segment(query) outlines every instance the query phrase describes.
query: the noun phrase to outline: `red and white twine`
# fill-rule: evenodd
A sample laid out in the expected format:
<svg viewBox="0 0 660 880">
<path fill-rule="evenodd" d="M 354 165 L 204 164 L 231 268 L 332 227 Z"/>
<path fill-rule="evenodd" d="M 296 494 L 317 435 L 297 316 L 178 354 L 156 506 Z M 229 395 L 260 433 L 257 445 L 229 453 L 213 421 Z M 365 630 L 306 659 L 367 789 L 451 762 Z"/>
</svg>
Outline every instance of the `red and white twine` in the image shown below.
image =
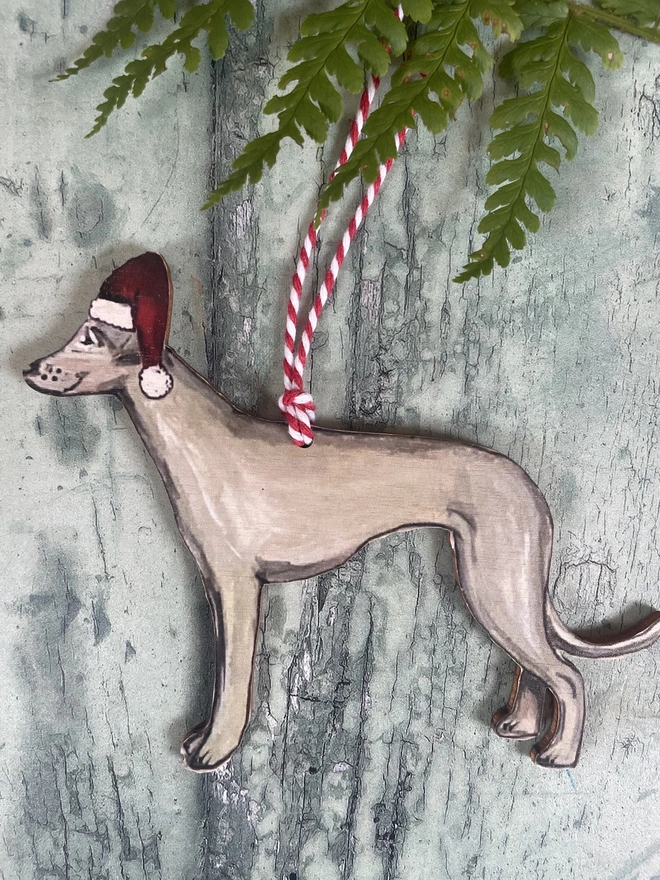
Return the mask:
<svg viewBox="0 0 660 880">
<path fill-rule="evenodd" d="M 294 443 L 301 447 L 309 446 L 313 440 L 312 422 L 315 417 L 315 406 L 311 394 L 304 390 L 303 375 L 314 332 L 323 309 L 333 290 L 338 273 L 346 257 L 356 233 L 378 193 L 393 164 L 394 159 L 388 159 L 380 168 L 376 179 L 367 189 L 339 244 L 310 310 L 297 351 L 295 345 L 302 291 L 312 252 L 318 242 L 318 232 L 313 221 L 311 222 L 299 256 L 290 291 L 285 332 L 284 359 L 284 392 L 278 402 L 288 424 L 288 431 Z M 339 167 L 347 162 L 358 140 L 369 113 L 379 82 L 377 77 L 370 75 L 361 97 L 358 111 L 331 179 Z M 407 135 L 405 129 L 396 135 L 397 152 Z M 402 18 L 403 13 L 400 6 L 397 11 L 398 18 Z M 321 213 L 321 221 L 325 218 L 327 211 Z"/>
</svg>

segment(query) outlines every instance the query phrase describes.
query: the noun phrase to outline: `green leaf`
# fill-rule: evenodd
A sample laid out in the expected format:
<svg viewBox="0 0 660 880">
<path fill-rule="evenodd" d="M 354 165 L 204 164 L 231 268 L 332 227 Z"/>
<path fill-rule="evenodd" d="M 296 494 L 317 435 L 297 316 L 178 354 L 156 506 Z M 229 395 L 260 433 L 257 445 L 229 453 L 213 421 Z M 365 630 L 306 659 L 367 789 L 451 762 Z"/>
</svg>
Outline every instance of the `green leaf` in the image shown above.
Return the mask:
<svg viewBox="0 0 660 880">
<path fill-rule="evenodd" d="M 77 74 L 103 56 L 110 58 L 119 47 L 130 48 L 135 39 L 134 29 L 148 30 L 153 25 L 153 12 L 154 0 L 121 0 L 114 7 L 114 15 L 109 21 L 105 29 L 95 34 L 92 39 L 92 43 L 77 60 L 60 75 L 55 78 L 58 82 Z"/>
<path fill-rule="evenodd" d="M 319 76 L 311 83 L 309 93 L 311 98 L 316 102 L 323 112 L 326 118 L 331 122 L 337 122 L 341 116 L 342 108 L 341 95 L 333 85 L 327 75 Z"/>
<path fill-rule="evenodd" d="M 550 212 L 556 203 L 556 194 L 541 166 L 559 171 L 562 156 L 554 144 L 560 143 L 568 160 L 575 156 L 578 144 L 576 129 L 590 135 L 598 126 L 598 114 L 593 105 L 595 90 L 593 77 L 585 64 L 574 52 L 579 48 L 597 53 L 608 67 L 616 66 L 619 59 L 618 45 L 607 29 L 574 9 L 575 4 L 554 3 L 541 5 L 533 0 L 519 0 L 518 7 L 525 22 L 541 28 L 541 34 L 515 46 L 500 63 L 500 73 L 506 77 L 514 77 L 523 91 L 516 97 L 506 99 L 491 115 L 491 126 L 498 132 L 488 148 L 493 164 L 487 175 L 487 182 L 497 188 L 485 202 L 485 214 L 477 229 L 487 236 L 481 248 L 470 255 L 470 261 L 455 280 L 461 282 L 490 273 L 496 261 L 501 266 L 509 265 L 511 248 L 520 249 L 527 243 L 524 228 L 535 233 L 541 224 L 535 211 Z"/>
<path fill-rule="evenodd" d="M 140 31 L 145 33 L 149 31 L 153 25 L 154 20 L 153 9 L 153 4 L 146 4 L 140 9 L 135 18 L 135 22 Z"/>
<path fill-rule="evenodd" d="M 486 177 L 486 182 L 490 185 L 499 185 L 512 180 L 518 180 L 528 172 L 530 165 L 530 153 L 534 152 L 527 150 L 518 157 L 514 159 L 504 159 L 492 165 Z"/>
<path fill-rule="evenodd" d="M 402 7 L 405 15 L 410 17 L 412 20 L 423 23 L 427 23 L 430 19 L 433 11 L 433 4 L 432 0 L 403 0 Z"/>
<path fill-rule="evenodd" d="M 557 171 L 559 171 L 561 160 L 561 156 L 558 150 L 550 146 L 543 140 L 540 139 L 536 143 L 534 150 L 534 157 L 537 162 L 542 162 L 548 165 Z"/>
<path fill-rule="evenodd" d="M 491 142 L 488 149 L 491 159 L 495 160 L 500 159 L 518 152 L 526 151 L 532 148 L 538 137 L 538 127 L 536 123 L 532 122 L 527 124 L 521 124 L 517 125 L 509 131 L 502 132 L 496 136 Z"/>
<path fill-rule="evenodd" d="M 212 0 L 206 3 L 193 6 L 182 18 L 180 22 L 161 44 L 150 45 L 142 53 L 141 57 L 128 63 L 122 75 L 112 80 L 112 86 L 103 94 L 106 100 L 97 106 L 97 117 L 93 128 L 88 137 L 98 132 L 106 123 L 111 113 L 123 106 L 128 96 L 139 97 L 152 79 L 165 71 L 169 60 L 178 54 L 184 55 L 184 68 L 189 72 L 197 71 L 201 60 L 201 51 L 191 43 L 202 34 L 206 33 L 212 57 L 216 60 L 224 55 L 228 44 L 226 17 L 230 17 L 236 26 L 246 28 L 252 22 L 254 11 L 249 0 Z M 76 63 L 78 68 L 68 70 L 66 74 L 76 73 L 95 59 L 88 52 L 113 50 L 116 44 L 108 41 L 108 34 L 120 39 L 135 38 L 131 28 L 141 22 L 146 25 L 150 16 L 153 21 L 153 0 L 122 0 L 115 8 L 115 17 L 109 22 L 107 31 L 94 36 L 94 46 L 88 49 L 83 57 L 88 56 L 84 64 Z M 167 16 L 174 11 L 170 0 L 164 0 L 157 4 L 162 13 Z"/>
<path fill-rule="evenodd" d="M 228 11 L 233 24 L 240 30 L 246 30 L 252 25 L 254 18 L 254 8 L 250 0 L 235 0 L 230 5 Z"/>
<path fill-rule="evenodd" d="M 304 129 L 308 136 L 319 143 L 323 143 L 327 137 L 328 131 L 328 127 L 324 113 L 321 110 L 308 96 L 301 104 L 300 123 Z"/>
<path fill-rule="evenodd" d="M 614 29 L 660 45 L 660 14 L 658 10 L 658 0 L 654 0 L 648 4 L 644 3 L 634 4 L 626 2 L 616 3 L 599 2 L 595 5 L 591 3 L 570 1 L 569 6 L 571 13 L 575 18 L 609 31 Z M 606 67 L 609 61 L 614 60 L 616 67 L 620 61 L 616 49 L 611 49 L 614 59 L 608 57 L 609 53 L 605 51 L 603 58 Z M 624 11 L 629 14 L 620 14 L 609 9 L 615 7 L 620 11 Z M 652 26 L 648 27 L 638 22 L 648 20 Z"/>
<path fill-rule="evenodd" d="M 394 57 L 400 55 L 407 49 L 408 37 L 405 27 L 395 14 L 393 8 L 382 0 L 374 0 L 366 5 L 364 20 L 366 24 L 382 37 L 389 46 Z"/>
<path fill-rule="evenodd" d="M 660 0 L 598 0 L 597 5 L 603 9 L 608 10 L 617 15 L 631 20 L 642 26 L 646 25 L 650 25 L 657 29 L 660 18 Z"/>
<path fill-rule="evenodd" d="M 218 15 L 217 21 L 215 17 L 209 29 L 208 36 L 208 44 L 212 59 L 216 61 L 224 57 L 228 46 L 228 34 L 222 17 Z"/>
<path fill-rule="evenodd" d="M 380 77 L 384 76 L 390 65 L 390 56 L 383 42 L 379 40 L 365 26 L 364 31 L 364 38 L 358 45 L 358 56 L 363 62 L 366 68 L 372 71 L 375 75 Z"/>
<path fill-rule="evenodd" d="M 228 193 L 241 188 L 246 182 L 260 179 L 265 165 L 271 165 L 286 137 L 302 145 L 305 135 L 321 143 L 327 138 L 328 123 L 336 122 L 341 115 L 342 97 L 332 80 L 340 87 L 355 93 L 361 92 L 364 84 L 364 71 L 349 53 L 347 47 L 353 45 L 365 67 L 380 77 L 387 71 L 391 58 L 383 43 L 391 45 L 393 53 L 402 53 L 408 43 L 406 29 L 385 0 L 348 0 L 341 5 L 329 11 L 308 16 L 301 26 L 301 37 L 291 48 L 287 58 L 293 65 L 279 80 L 280 91 L 294 85 L 287 93 L 274 96 L 266 105 L 264 113 L 278 115 L 278 129 L 270 135 L 252 141 L 234 163 L 233 171 L 210 196 L 205 207 L 213 205 Z M 384 144 L 385 153 L 390 148 Z"/>
<path fill-rule="evenodd" d="M 190 46 L 184 53 L 185 58 L 184 69 L 193 74 L 198 68 L 201 61 L 201 52 L 195 47 Z"/>
<path fill-rule="evenodd" d="M 526 194 L 534 200 L 541 211 L 550 212 L 554 206 L 556 199 L 556 194 L 552 186 L 538 168 L 536 163 L 532 162 L 527 173 L 525 182 Z"/>
<path fill-rule="evenodd" d="M 124 49 L 128 49 L 134 44 L 136 37 L 135 33 L 132 31 L 123 32 L 119 38 L 119 42 L 123 50 Z M 111 52 L 105 51 L 104 53 L 106 57 L 110 57 Z M 62 75 L 61 79 L 66 78 L 66 75 Z"/>
<path fill-rule="evenodd" d="M 460 20 L 456 29 L 456 47 L 468 47 L 472 54 L 471 56 L 477 70 L 483 74 L 488 72 L 492 69 L 494 61 L 492 56 L 485 48 L 479 36 L 477 29 L 470 18 L 466 17 Z"/>
<path fill-rule="evenodd" d="M 417 118 L 432 132 L 436 134 L 444 130 L 465 98 L 477 99 L 483 92 L 483 73 L 492 65 L 492 58 L 485 48 L 472 21 L 472 17 L 481 17 L 485 5 L 479 0 L 464 0 L 460 2 L 437 3 L 424 33 L 411 42 L 407 59 L 403 61 L 393 74 L 390 90 L 383 96 L 380 107 L 372 112 L 364 127 L 363 139 L 358 143 L 349 161 L 338 170 L 323 192 L 319 204 L 319 211 L 341 197 L 346 186 L 361 173 L 367 183 L 376 179 L 380 165 L 388 159 L 397 155 L 396 136 L 402 129 L 415 127 Z M 504 3 L 514 21 L 509 3 Z"/>
<path fill-rule="evenodd" d="M 502 34 L 507 34 L 513 42 L 518 40 L 521 35 L 523 27 L 522 21 L 515 8 L 515 0 L 472 0 L 471 7 L 471 14 L 473 18 L 480 18 L 485 24 L 489 24 L 493 30 L 494 35 L 498 37 Z"/>
<path fill-rule="evenodd" d="M 587 102 L 593 103 L 595 96 L 595 85 L 593 77 L 588 67 L 580 60 L 574 56 L 572 52 L 567 52 L 562 55 L 561 64 L 562 72 L 566 75 L 569 81 L 576 87 Z"/>
<path fill-rule="evenodd" d="M 623 54 L 616 39 L 605 26 L 588 18 L 583 15 L 570 17 L 570 42 L 575 45 L 580 44 L 585 51 L 592 51 L 599 55 L 603 64 L 607 69 L 614 70 L 620 68 L 623 62 Z"/>
<path fill-rule="evenodd" d="M 176 11 L 176 0 L 158 0 L 157 4 L 163 17 L 168 20 L 172 20 L 174 18 Z"/>
<path fill-rule="evenodd" d="M 515 215 L 526 227 L 530 232 L 534 233 L 538 231 L 540 227 L 540 221 L 537 215 L 531 211 L 524 201 L 520 200 L 516 204 Z"/>
<path fill-rule="evenodd" d="M 543 95 L 539 92 L 528 95 L 504 100 L 492 113 L 490 121 L 491 126 L 494 130 L 508 128 L 524 123 L 532 115 L 538 115 L 543 105 Z"/>
<path fill-rule="evenodd" d="M 565 19 L 568 14 L 568 3 L 563 0 L 556 2 L 552 0 L 525 0 L 517 5 L 525 30 L 530 30 L 534 28 L 546 28 L 555 21 Z"/>
<path fill-rule="evenodd" d="M 563 146 L 567 160 L 572 160 L 577 153 L 578 141 L 577 135 L 567 120 L 563 117 L 553 111 L 549 110 L 546 115 L 545 122 L 546 135 L 550 137 L 556 137 Z"/>
<path fill-rule="evenodd" d="M 562 106 L 564 115 L 574 123 L 575 127 L 587 134 L 592 134 L 596 131 L 598 124 L 598 114 L 594 107 L 584 99 L 577 88 L 561 77 L 557 77 L 552 84 L 551 93 L 551 99 L 554 106 Z"/>
</svg>

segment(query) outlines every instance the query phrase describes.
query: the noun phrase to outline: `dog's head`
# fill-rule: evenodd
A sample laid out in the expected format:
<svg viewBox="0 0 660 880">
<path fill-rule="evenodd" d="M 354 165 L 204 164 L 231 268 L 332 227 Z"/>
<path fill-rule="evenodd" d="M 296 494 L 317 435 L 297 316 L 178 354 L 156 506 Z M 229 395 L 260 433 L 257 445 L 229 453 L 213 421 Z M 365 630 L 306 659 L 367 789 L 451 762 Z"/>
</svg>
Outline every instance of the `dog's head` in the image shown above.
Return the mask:
<svg viewBox="0 0 660 880">
<path fill-rule="evenodd" d="M 139 384 L 144 395 L 151 398 L 164 397 L 172 387 L 172 378 L 161 362 L 168 334 L 172 300 L 172 285 L 168 266 L 160 254 L 147 253 L 128 261 L 113 272 L 102 285 L 99 294 L 91 303 L 89 317 L 62 349 L 30 365 L 24 372 L 25 381 L 34 389 L 46 393 L 64 396 L 120 391 L 141 365 Z"/>
<path fill-rule="evenodd" d="M 126 383 L 130 375 L 140 364 L 140 357 L 137 345 L 136 334 L 94 319 L 89 319 L 83 323 L 72 338 L 59 350 L 32 363 L 23 374 L 28 385 L 38 391 L 59 396 L 68 396 L 119 391 Z"/>
</svg>

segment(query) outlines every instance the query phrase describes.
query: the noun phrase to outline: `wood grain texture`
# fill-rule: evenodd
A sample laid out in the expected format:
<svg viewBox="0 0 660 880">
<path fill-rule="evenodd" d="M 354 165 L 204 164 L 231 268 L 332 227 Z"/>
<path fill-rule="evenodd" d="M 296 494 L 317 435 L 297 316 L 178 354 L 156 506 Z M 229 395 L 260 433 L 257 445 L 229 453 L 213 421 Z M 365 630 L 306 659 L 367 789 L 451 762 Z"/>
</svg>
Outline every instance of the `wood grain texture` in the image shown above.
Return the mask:
<svg viewBox="0 0 660 880">
<path fill-rule="evenodd" d="M 609 620 L 616 628 L 659 600 L 655 520 L 659 460 L 655 445 L 658 289 L 657 139 L 655 116 L 659 98 L 654 50 L 626 40 L 627 64 L 618 75 L 597 74 L 602 127 L 558 180 L 559 205 L 539 236 L 504 272 L 462 288 L 450 282 L 479 238 L 475 231 L 485 196 L 487 121 L 495 95 L 462 112 L 445 137 L 412 136 L 340 275 L 335 299 L 322 320 L 313 346 L 310 379 L 321 422 L 381 430 L 453 434 L 501 450 L 525 466 L 547 495 L 556 523 L 553 593 L 569 623 L 599 630 Z M 583 755 L 576 771 L 541 773 L 527 760 L 527 746 L 501 742 L 488 730 L 489 715 L 505 701 L 512 665 L 471 621 L 454 581 L 448 546 L 420 532 L 374 543 L 334 574 L 295 585 L 267 588 L 254 718 L 244 747 L 215 783 L 216 814 L 210 826 L 208 877 L 313 879 L 418 877 L 645 878 L 660 876 L 660 795 L 654 781 L 660 761 L 658 649 L 618 661 L 579 661 L 587 682 L 588 718 Z M 280 337 L 294 255 L 313 208 L 315 188 L 327 174 L 343 141 L 340 133 L 330 148 L 285 148 L 281 164 L 257 187 L 226 200 L 216 212 L 214 231 L 215 280 L 210 293 L 215 328 L 206 336 L 210 372 L 217 386 L 243 407 L 271 416 L 280 387 Z M 267 129 L 256 114 L 270 92 L 262 71 L 279 75 L 302 8 L 259 6 L 256 28 L 216 68 L 216 176 L 224 175 L 248 138 Z M 356 199 L 356 191 L 324 226 L 329 253 Z M 292 473 L 292 505 L 302 490 Z"/>
<path fill-rule="evenodd" d="M 430 533 L 404 534 L 373 544 L 335 573 L 302 583 L 268 588 L 260 637 L 254 718 L 242 750 L 225 770 L 204 781 L 183 770 L 177 750 L 184 730 L 202 717 L 209 690 L 210 627 L 200 585 L 176 531 L 164 493 L 124 414 L 103 400 L 50 402 L 25 389 L 21 367 L 76 328 L 97 286 L 114 265 L 148 247 L 164 249 L 176 275 L 172 344 L 239 405 L 272 416 L 280 389 L 282 327 L 297 238 L 313 211 L 314 189 L 335 161 L 344 133 L 325 151 L 286 146 L 281 164 L 257 187 L 226 200 L 210 222 L 200 212 L 211 142 L 217 176 L 263 123 L 259 116 L 306 4 L 258 4 L 255 28 L 238 38 L 212 81 L 172 74 L 89 143 L 81 140 L 114 63 L 66 85 L 46 84 L 61 60 L 72 58 L 107 13 L 87 0 L 28 5 L 9 0 L 0 11 L 7 50 L 0 58 L 1 111 L 11 134 L 0 142 L 2 373 L 3 594 L 0 651 L 4 701 L 0 756 L 0 877 L 189 880 L 378 880 L 382 878 L 652 880 L 660 875 L 660 655 L 657 650 L 614 661 L 578 661 L 587 685 L 588 721 L 581 762 L 570 774 L 541 771 L 519 747 L 493 736 L 487 721 L 506 698 L 513 666 L 470 620 L 453 577 L 449 548 Z M 382 430 L 451 434 L 504 451 L 528 470 L 547 496 L 556 524 L 553 593 L 566 621 L 588 628 L 634 619 L 660 599 L 657 534 L 660 476 L 657 430 L 660 200 L 657 49 L 627 40 L 624 70 L 597 78 L 602 127 L 558 180 L 559 204 L 538 238 L 504 272 L 462 288 L 449 283 L 472 247 L 485 193 L 487 127 L 494 96 L 462 111 L 445 138 L 412 135 L 346 265 L 315 340 L 310 373 L 321 422 Z M 354 203 L 333 210 L 325 235 L 329 251 Z M 198 118 L 213 120 L 206 136 Z"/>
<path fill-rule="evenodd" d="M 175 262 L 175 282 L 180 293 L 174 316 L 176 346 L 204 370 L 202 286 L 207 282 L 208 220 L 199 213 L 208 171 L 208 151 L 192 133 L 199 118 L 204 133 L 210 113 L 207 65 L 199 78 L 183 77 L 179 64 L 149 89 L 151 101 L 129 103 L 102 134 L 85 142 L 99 98 L 120 65 L 111 60 L 67 83 L 48 83 L 64 63 L 78 56 L 111 7 L 83 0 L 46 3 L 11 2 L 0 9 L 3 50 L 0 60 L 0 226 L 2 377 L 2 582 L 0 660 L 3 711 L 0 726 L 0 878 L 46 878 L 106 880 L 173 877 L 191 880 L 198 877 L 205 813 L 203 785 L 180 769 L 177 741 L 201 709 L 210 665 L 199 648 L 200 634 L 210 635 L 201 583 L 180 541 L 158 478 L 122 412 L 110 400 L 40 401 L 25 392 L 20 371 L 42 349 L 54 350 L 72 334 L 112 266 L 148 248 L 165 249 Z M 154 611 L 163 600 L 165 613 Z"/>
</svg>

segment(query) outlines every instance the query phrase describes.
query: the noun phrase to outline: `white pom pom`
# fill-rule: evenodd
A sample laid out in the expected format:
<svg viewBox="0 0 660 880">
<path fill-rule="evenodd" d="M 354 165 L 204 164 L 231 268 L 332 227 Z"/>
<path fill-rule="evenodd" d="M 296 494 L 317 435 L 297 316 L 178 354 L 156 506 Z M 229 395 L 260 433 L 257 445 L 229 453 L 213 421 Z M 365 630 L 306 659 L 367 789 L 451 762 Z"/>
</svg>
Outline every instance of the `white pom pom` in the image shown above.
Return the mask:
<svg viewBox="0 0 660 880">
<path fill-rule="evenodd" d="M 139 382 L 142 392 L 148 397 L 154 399 L 158 399 L 167 395 L 173 386 L 173 381 L 172 377 L 166 369 L 161 366 L 150 366 L 139 373 Z"/>
</svg>

